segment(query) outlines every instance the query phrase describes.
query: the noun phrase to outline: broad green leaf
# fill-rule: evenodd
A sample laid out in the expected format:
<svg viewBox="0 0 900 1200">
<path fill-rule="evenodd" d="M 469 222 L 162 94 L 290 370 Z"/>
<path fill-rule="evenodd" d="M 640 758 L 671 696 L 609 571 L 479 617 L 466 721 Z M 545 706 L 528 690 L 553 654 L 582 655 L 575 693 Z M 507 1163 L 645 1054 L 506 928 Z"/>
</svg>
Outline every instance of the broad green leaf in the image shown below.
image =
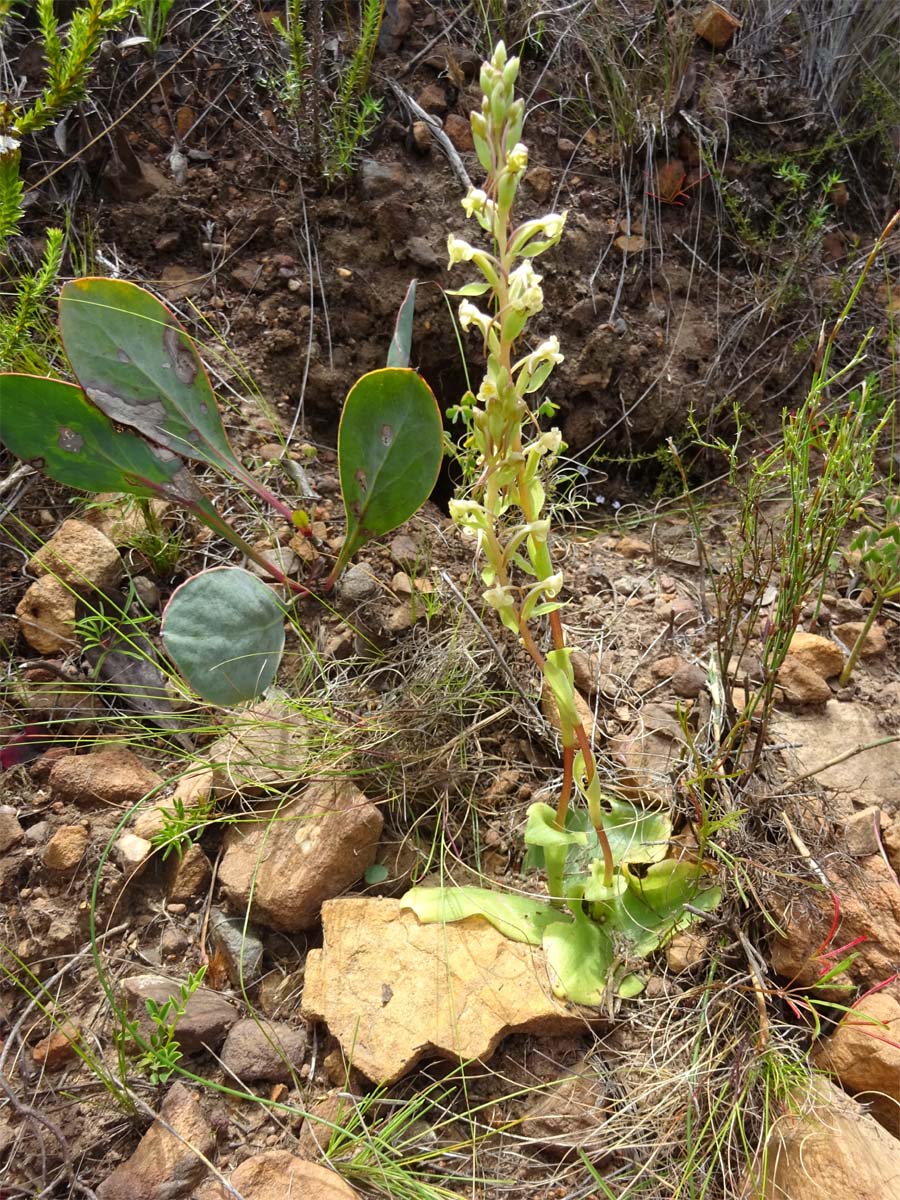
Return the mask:
<svg viewBox="0 0 900 1200">
<path fill-rule="evenodd" d="M 385 534 L 411 517 L 428 498 L 436 482 L 443 451 L 443 431 L 440 411 L 430 388 L 413 369 L 384 368 L 363 376 L 352 388 L 345 403 L 338 435 L 339 472 L 347 520 L 347 533 L 333 576 L 337 575 L 354 553 L 371 538 Z"/>
<path fill-rule="evenodd" d="M 645 980 L 634 974 L 629 974 L 623 976 L 617 983 L 616 990 L 619 997 L 623 999 L 630 999 L 635 997 L 641 993 L 646 985 Z"/>
<path fill-rule="evenodd" d="M 544 932 L 542 944 L 550 971 L 552 989 L 555 995 L 577 1004 L 596 1006 L 602 1004 L 608 985 L 614 982 L 616 955 L 612 939 L 606 930 L 590 921 L 575 904 L 575 920 L 569 924 L 557 922 L 549 926 Z"/>
<path fill-rule="evenodd" d="M 604 827 L 616 863 L 652 863 L 663 859 L 667 853 L 672 830 L 671 818 L 668 813 L 657 809 L 650 809 L 607 793 L 605 797 Z"/>
<path fill-rule="evenodd" d="M 447 888 L 441 887 L 420 887 L 412 889 L 402 897 L 401 908 L 413 910 L 421 923 L 453 922 L 476 916 L 484 917 L 501 933 L 511 940 L 539 946 L 545 931 L 552 923 L 570 923 L 571 917 L 546 902 L 510 893 L 502 893 L 474 887 Z"/>
<path fill-rule="evenodd" d="M 655 950 L 679 930 L 685 928 L 697 919 L 696 914 L 685 910 L 685 903 L 704 912 L 713 910 L 721 901 L 721 889 L 708 883 L 705 873 L 693 863 L 680 861 L 671 858 L 649 865 L 641 877 L 623 866 L 623 874 L 627 881 L 627 888 L 615 901 L 594 905 L 594 912 L 612 934 L 619 934 L 630 942 L 638 956 L 643 957 Z"/>
<path fill-rule="evenodd" d="M 486 281 L 476 281 L 465 285 L 457 289 L 445 289 L 444 294 L 449 296 L 462 297 L 479 297 L 485 295 L 490 289 L 491 285 Z"/>
<path fill-rule="evenodd" d="M 111 419 L 132 428 L 183 457 L 204 461 L 233 473 L 241 471 L 222 426 L 215 395 L 194 344 L 172 313 L 148 292 L 134 284 L 103 278 L 82 278 L 67 283 L 62 289 L 59 305 L 61 334 L 72 369 L 91 401 Z"/>
<path fill-rule="evenodd" d="M 589 865 L 589 874 L 579 878 L 579 885 L 583 887 L 583 898 L 592 903 L 606 903 L 615 902 L 627 889 L 627 881 L 621 872 L 616 872 L 609 887 L 604 882 L 604 865 L 602 861 L 594 858 Z"/>
<path fill-rule="evenodd" d="M 195 500 L 197 491 L 182 460 L 166 450 L 148 445 L 141 437 L 117 430 L 111 421 L 89 402 L 81 388 L 58 380 L 27 375 L 0 374 L 0 439 L 16 456 L 27 461 L 39 460 L 46 475 L 60 483 L 90 492 L 121 492 L 148 497 L 164 496 L 171 499 Z"/>
<path fill-rule="evenodd" d="M 387 359 L 387 367 L 405 368 L 409 366 L 412 340 L 417 280 L 413 279 L 410 283 L 398 313 L 394 331 Z"/>
<path fill-rule="evenodd" d="M 667 813 L 658 809 L 647 808 L 609 793 L 603 793 L 603 823 L 615 863 L 647 863 L 662 860 L 668 852 L 668 844 L 671 833 L 671 818 Z M 585 832 L 586 843 L 572 845 L 567 854 L 565 876 L 568 885 L 589 874 L 591 862 L 599 857 L 599 843 L 586 811 L 582 808 L 569 808 L 566 817 L 566 829 Z M 525 865 L 527 869 L 542 869 L 545 861 L 544 851 L 535 843 L 531 843 L 532 847 L 526 856 Z"/>
<path fill-rule="evenodd" d="M 192 576 L 174 592 L 163 615 L 162 636 L 165 649 L 190 686 L 205 700 L 221 706 L 232 705 L 258 697 L 274 680 L 284 648 L 284 612 L 271 590 L 252 574 L 239 568 L 217 567 Z"/>
</svg>

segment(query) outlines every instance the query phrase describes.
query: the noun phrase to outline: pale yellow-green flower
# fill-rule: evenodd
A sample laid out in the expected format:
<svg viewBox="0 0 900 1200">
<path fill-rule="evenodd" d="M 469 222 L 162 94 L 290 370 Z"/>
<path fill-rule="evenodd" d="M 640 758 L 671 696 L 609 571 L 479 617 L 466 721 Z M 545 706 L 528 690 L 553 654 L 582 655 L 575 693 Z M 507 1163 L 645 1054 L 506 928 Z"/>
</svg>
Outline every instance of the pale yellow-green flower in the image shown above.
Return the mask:
<svg viewBox="0 0 900 1200">
<path fill-rule="evenodd" d="M 473 216 L 484 212 L 491 203 L 486 193 L 483 189 L 471 187 L 468 192 L 461 202 L 467 216 L 471 218 Z"/>
<path fill-rule="evenodd" d="M 449 258 L 448 268 L 460 262 L 467 261 L 471 261 L 476 252 L 475 248 L 466 241 L 457 237 L 452 233 L 448 236 L 447 243 L 447 247 Z"/>
<path fill-rule="evenodd" d="M 530 260 L 525 260 L 509 274 L 509 304 L 515 311 L 530 317 L 541 311 L 543 304 L 543 294 L 540 284 L 543 277 L 535 272 Z"/>
<path fill-rule="evenodd" d="M 528 151 L 525 145 L 521 143 L 517 143 L 509 153 L 507 157 L 507 167 L 512 172 L 519 173 L 524 172 L 528 165 Z"/>
<path fill-rule="evenodd" d="M 492 317 L 478 309 L 471 301 L 465 299 L 460 302 L 458 313 L 458 318 L 461 328 L 467 331 L 474 325 L 481 333 L 486 338 L 492 324 Z"/>
</svg>

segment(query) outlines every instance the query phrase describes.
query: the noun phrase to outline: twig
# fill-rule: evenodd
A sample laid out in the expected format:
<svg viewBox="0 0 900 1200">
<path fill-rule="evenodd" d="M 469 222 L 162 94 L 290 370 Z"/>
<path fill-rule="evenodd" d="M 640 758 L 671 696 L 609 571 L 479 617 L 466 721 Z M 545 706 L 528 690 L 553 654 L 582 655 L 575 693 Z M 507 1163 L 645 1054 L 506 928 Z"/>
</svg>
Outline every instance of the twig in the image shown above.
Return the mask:
<svg viewBox="0 0 900 1200">
<path fill-rule="evenodd" d="M 873 824 L 873 829 L 878 846 L 880 855 L 896 885 L 900 889 L 900 880 L 890 861 L 886 852 L 881 833 L 880 824 L 880 811 L 876 811 L 872 814 Z"/>
<path fill-rule="evenodd" d="M 769 1039 L 769 1022 L 766 1003 L 766 991 L 764 975 L 765 964 L 761 957 L 743 932 L 736 928 L 734 930 L 743 948 L 748 965 L 760 1021 L 759 1035 L 756 1049 L 760 1052 L 764 1051 L 767 1047 Z"/>
<path fill-rule="evenodd" d="M 461 158 L 447 135 L 443 130 L 435 117 L 428 113 L 407 93 L 395 83 L 389 80 L 387 85 L 400 103 L 408 109 L 410 113 L 426 124 L 431 135 L 438 143 L 462 185 L 467 191 L 472 188 L 472 184 Z"/>
<path fill-rule="evenodd" d="M 783 811 L 781 815 L 789 836 L 802 857 L 807 861 L 822 884 L 830 889 L 832 886 L 825 872 L 814 858 L 803 840 L 793 825 L 787 813 Z"/>
<path fill-rule="evenodd" d="M 22 463 L 11 471 L 4 479 L 0 480 L 0 495 L 6 492 L 22 479 L 27 477 L 36 473 L 35 468 L 27 463 Z"/>
<path fill-rule="evenodd" d="M 900 741 L 900 735 L 893 735 L 857 746 L 794 778 L 790 783 L 795 784 L 801 782 L 825 771 L 831 767 L 842 763 L 857 755 L 872 749 Z"/>
</svg>

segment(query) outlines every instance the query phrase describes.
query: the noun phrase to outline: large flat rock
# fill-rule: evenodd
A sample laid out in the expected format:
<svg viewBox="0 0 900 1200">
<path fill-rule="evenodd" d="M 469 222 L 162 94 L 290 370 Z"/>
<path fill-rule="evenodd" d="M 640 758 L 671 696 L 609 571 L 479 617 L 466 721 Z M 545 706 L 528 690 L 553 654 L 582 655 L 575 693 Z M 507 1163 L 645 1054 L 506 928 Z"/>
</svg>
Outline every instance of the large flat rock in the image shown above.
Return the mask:
<svg viewBox="0 0 900 1200">
<path fill-rule="evenodd" d="M 817 771 L 815 778 L 818 783 L 846 795 L 860 805 L 876 804 L 892 815 L 898 811 L 898 780 L 900 776 L 900 742 L 874 746 L 823 771 L 817 769 L 847 751 L 881 741 L 891 736 L 892 730 L 880 724 L 875 714 L 863 704 L 830 700 L 821 710 L 795 714 L 780 713 L 773 725 L 773 737 L 791 744 L 801 772 Z"/>
<path fill-rule="evenodd" d="M 488 1059 L 503 1037 L 513 1033 L 560 1035 L 584 1029 L 586 1021 L 598 1021 L 599 1013 L 563 1003 L 553 996 L 542 950 L 508 940 L 480 917 L 456 923 L 423 925 L 395 899 L 348 898 L 328 901 L 322 907 L 324 946 L 308 954 L 302 1006 L 304 1016 L 325 1022 L 357 1069 L 376 1083 L 392 1083 L 429 1055 L 461 1060 Z"/>
</svg>

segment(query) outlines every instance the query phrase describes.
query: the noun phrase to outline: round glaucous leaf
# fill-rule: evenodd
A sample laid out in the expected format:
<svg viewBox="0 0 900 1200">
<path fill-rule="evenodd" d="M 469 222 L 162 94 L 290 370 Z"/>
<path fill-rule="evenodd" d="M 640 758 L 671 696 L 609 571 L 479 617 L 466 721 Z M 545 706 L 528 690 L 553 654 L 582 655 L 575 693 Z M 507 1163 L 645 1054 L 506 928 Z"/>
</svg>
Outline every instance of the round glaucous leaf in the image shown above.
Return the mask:
<svg viewBox="0 0 900 1200">
<path fill-rule="evenodd" d="M 284 610 L 269 587 L 244 569 L 218 566 L 190 578 L 173 593 L 163 617 L 162 639 L 167 652 L 190 686 L 205 700 L 218 705 L 227 706 L 254 699 L 265 691 L 274 680 L 284 649 Z"/>
</svg>

